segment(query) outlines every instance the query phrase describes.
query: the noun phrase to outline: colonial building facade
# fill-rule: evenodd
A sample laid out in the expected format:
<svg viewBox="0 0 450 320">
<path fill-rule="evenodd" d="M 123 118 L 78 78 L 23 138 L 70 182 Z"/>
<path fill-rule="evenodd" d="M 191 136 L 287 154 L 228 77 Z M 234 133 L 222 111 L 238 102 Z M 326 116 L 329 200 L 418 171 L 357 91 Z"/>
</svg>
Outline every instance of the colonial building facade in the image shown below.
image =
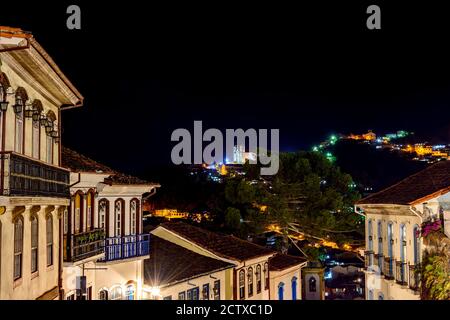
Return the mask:
<svg viewBox="0 0 450 320">
<path fill-rule="evenodd" d="M 71 200 L 69 209 L 65 213 L 63 219 L 63 258 L 64 262 L 63 275 L 63 286 L 65 299 L 99 299 L 104 300 L 141 299 L 143 294 L 142 285 L 144 281 L 143 272 L 143 261 L 150 256 L 149 234 L 143 234 L 142 204 L 144 199 L 151 196 L 159 185 L 147 182 L 131 176 L 124 175 L 67 148 L 62 148 L 62 165 L 71 170 L 71 177 L 70 186 Z"/>
<path fill-rule="evenodd" d="M 443 237 L 448 239 L 450 232 L 450 161 L 444 161 L 433 165 L 422 171 L 386 189 L 359 201 L 356 206 L 357 211 L 365 217 L 366 239 L 365 263 L 366 267 L 366 300 L 420 300 L 421 273 L 420 273 L 422 260 L 426 251 L 431 249 L 424 240 L 424 236 L 427 226 L 442 225 L 444 230 Z"/>
<path fill-rule="evenodd" d="M 61 285 L 60 240 L 61 218 L 69 203 L 69 171 L 61 167 L 60 145 L 61 110 L 82 105 L 83 98 L 32 35 L 19 29 L 0 26 L 0 145 L 1 149 L 0 170 L 0 299 L 55 299 L 59 297 Z"/>
<path fill-rule="evenodd" d="M 225 293 L 221 295 L 221 300 L 291 300 L 301 299 L 301 268 L 307 264 L 305 259 L 280 254 L 266 248 L 232 236 L 215 233 L 181 222 L 162 224 L 151 231 L 152 235 L 182 247 L 197 254 L 232 265 L 232 268 L 224 268 L 221 285 Z M 146 281 L 154 287 L 158 287 L 158 283 L 154 281 Z M 177 295 L 180 298 L 193 299 L 192 296 Z M 151 257 L 148 263 L 151 263 Z"/>
</svg>

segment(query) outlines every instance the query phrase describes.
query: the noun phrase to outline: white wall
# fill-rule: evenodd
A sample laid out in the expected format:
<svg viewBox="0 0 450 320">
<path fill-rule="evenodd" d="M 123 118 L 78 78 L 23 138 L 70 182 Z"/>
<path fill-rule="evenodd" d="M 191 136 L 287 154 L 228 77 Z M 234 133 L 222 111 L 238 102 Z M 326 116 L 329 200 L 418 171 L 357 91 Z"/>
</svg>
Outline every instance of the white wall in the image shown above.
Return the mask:
<svg viewBox="0 0 450 320">
<path fill-rule="evenodd" d="M 185 292 L 185 299 L 187 299 L 187 291 L 196 287 L 199 287 L 199 300 L 203 300 L 202 294 L 203 284 L 209 284 L 209 301 L 214 299 L 213 287 L 216 280 L 220 280 L 220 300 L 225 300 L 226 280 L 226 270 L 220 271 L 205 275 L 166 287 L 160 287 L 160 296 L 152 296 L 151 292 L 152 287 L 149 285 L 145 285 L 144 288 L 143 299 L 155 299 L 160 300 L 166 297 L 172 296 L 171 297 L 172 300 L 178 300 L 179 294 L 181 292 Z"/>
<path fill-rule="evenodd" d="M 279 300 L 279 287 L 281 283 L 284 283 L 283 290 L 283 300 L 293 300 L 292 281 L 295 276 L 296 280 L 296 301 L 301 299 L 302 280 L 301 275 L 301 270 L 299 266 L 281 271 L 270 271 L 270 300 Z"/>
</svg>

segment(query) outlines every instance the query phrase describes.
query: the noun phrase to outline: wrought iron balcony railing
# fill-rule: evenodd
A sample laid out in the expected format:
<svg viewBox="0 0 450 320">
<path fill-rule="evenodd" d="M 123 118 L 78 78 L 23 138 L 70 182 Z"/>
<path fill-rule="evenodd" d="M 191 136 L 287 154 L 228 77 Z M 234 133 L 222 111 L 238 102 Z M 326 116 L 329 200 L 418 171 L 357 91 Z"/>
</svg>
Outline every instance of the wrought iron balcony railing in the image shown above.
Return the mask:
<svg viewBox="0 0 450 320">
<path fill-rule="evenodd" d="M 2 152 L 0 158 L 0 195 L 9 196 L 38 196 L 64 198 L 70 198 L 69 187 L 69 171 L 65 169 L 58 167 L 12 152 Z"/>
<path fill-rule="evenodd" d="M 372 251 L 365 251 L 365 268 L 368 269 L 372 269 L 372 267 L 374 263 L 374 252 Z"/>
<path fill-rule="evenodd" d="M 418 290 L 419 292 L 420 284 L 420 280 L 421 276 L 420 271 L 420 265 L 409 265 L 409 288 L 417 292 Z"/>
<path fill-rule="evenodd" d="M 105 240 L 105 231 L 102 229 L 95 229 L 93 230 L 69 236 L 64 236 L 64 244 L 65 248 L 64 255 L 64 262 L 74 262 L 87 259 L 88 258 L 96 256 L 104 252 Z"/>
<path fill-rule="evenodd" d="M 394 260 L 390 257 L 385 257 L 384 260 L 384 264 L 383 273 L 386 279 L 393 279 L 394 277 Z"/>
<path fill-rule="evenodd" d="M 105 262 L 120 260 L 149 255 L 150 242 L 149 239 L 149 234 L 140 234 L 138 235 L 132 235 L 120 237 L 112 237 L 106 239 L 105 250 L 105 255 L 104 259 L 99 260 Z"/>
<path fill-rule="evenodd" d="M 396 282 L 401 285 L 406 285 L 407 283 L 407 276 L 406 274 L 407 270 L 407 266 L 406 262 L 398 261 L 396 261 Z"/>
</svg>

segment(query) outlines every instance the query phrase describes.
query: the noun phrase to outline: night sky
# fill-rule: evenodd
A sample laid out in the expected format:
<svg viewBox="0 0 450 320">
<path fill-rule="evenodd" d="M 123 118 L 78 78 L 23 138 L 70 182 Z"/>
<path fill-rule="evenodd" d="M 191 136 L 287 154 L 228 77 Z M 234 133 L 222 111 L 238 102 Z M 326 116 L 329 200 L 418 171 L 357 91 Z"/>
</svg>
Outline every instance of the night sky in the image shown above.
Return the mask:
<svg viewBox="0 0 450 320">
<path fill-rule="evenodd" d="M 290 151 L 310 147 L 333 133 L 359 133 L 368 129 L 382 133 L 404 129 L 435 142 L 450 142 L 450 81 L 449 26 L 445 10 L 436 5 L 392 4 L 379 3 L 382 11 L 382 30 L 371 31 L 366 29 L 366 7 L 373 2 L 356 4 L 315 1 L 313 5 L 289 6 L 255 3 L 244 7 L 238 2 L 219 1 L 154 4 L 144 6 L 142 1 L 126 1 L 120 4 L 107 1 L 64 1 L 28 1 L 1 1 L 0 24 L 22 28 L 31 32 L 85 97 L 85 105 L 80 109 L 63 111 L 63 143 L 95 159 L 128 173 L 138 174 L 149 167 L 170 163 L 171 132 L 179 126 L 193 131 L 193 120 L 203 120 L 204 128 L 280 128 L 281 150 Z M 82 30 L 66 29 L 66 9 L 69 4 L 79 4 L 82 11 Z"/>
</svg>

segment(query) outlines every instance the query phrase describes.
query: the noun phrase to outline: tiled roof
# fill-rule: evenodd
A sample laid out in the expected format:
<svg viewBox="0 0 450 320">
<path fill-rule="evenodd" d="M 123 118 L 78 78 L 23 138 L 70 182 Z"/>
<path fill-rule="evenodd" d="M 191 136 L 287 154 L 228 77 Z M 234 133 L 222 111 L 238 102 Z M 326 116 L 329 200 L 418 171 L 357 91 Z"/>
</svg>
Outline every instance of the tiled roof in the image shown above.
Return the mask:
<svg viewBox="0 0 450 320">
<path fill-rule="evenodd" d="M 234 265 L 226 262 L 201 255 L 170 242 L 153 235 L 151 235 L 150 258 L 144 261 L 144 284 L 151 286 L 162 286 L 172 284 L 215 272 L 224 269 L 233 267 Z"/>
<path fill-rule="evenodd" d="M 388 204 L 411 205 L 419 201 L 432 196 L 437 196 L 450 190 L 450 161 L 441 161 L 407 178 L 388 188 L 367 197 L 357 202 L 357 204 Z"/>
<path fill-rule="evenodd" d="M 110 174 L 110 176 L 104 180 L 107 183 L 116 184 L 120 185 L 121 184 L 125 185 L 130 184 L 150 184 L 150 183 L 139 178 L 129 175 L 124 174 L 114 170 L 109 167 L 66 147 L 62 146 L 62 166 L 67 168 L 74 172 L 82 172 L 99 173 Z"/>
<path fill-rule="evenodd" d="M 160 226 L 174 233 L 223 258 L 231 260 L 242 261 L 273 254 L 276 252 L 266 248 L 238 238 L 233 236 L 216 233 L 181 222 L 170 222 L 161 224 Z"/>
<path fill-rule="evenodd" d="M 305 262 L 307 262 L 307 259 L 299 257 L 283 254 L 278 253 L 273 257 L 269 259 L 269 270 L 272 271 L 279 271 L 287 269 L 296 266 Z"/>
</svg>

